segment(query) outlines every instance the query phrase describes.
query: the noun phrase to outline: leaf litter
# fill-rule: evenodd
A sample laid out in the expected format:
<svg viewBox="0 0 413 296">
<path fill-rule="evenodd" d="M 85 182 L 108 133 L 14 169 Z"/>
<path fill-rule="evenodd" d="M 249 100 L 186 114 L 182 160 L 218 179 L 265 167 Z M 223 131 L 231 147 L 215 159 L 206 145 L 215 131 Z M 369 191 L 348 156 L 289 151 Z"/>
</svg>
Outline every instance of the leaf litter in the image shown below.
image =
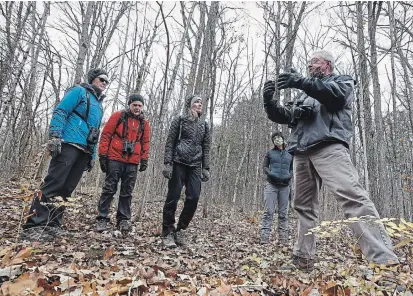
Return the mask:
<svg viewBox="0 0 413 296">
<path fill-rule="evenodd" d="M 131 234 L 125 238 L 112 230 L 102 234 L 94 232 L 97 196 L 79 195 L 75 200 L 76 206 L 68 208 L 65 218 L 65 226 L 73 235 L 47 243 L 17 241 L 22 209 L 29 204 L 33 192 L 29 185 L 13 182 L 3 185 L 4 190 L 0 195 L 1 208 L 8 210 L 0 218 L 1 239 L 0 246 L 0 295 L 217 295 L 413 295 L 410 290 L 413 286 L 412 266 L 413 247 L 409 237 L 396 237 L 394 244 L 399 244 L 396 251 L 403 264 L 394 271 L 363 261 L 361 253 L 347 227 L 337 228 L 336 223 L 322 222 L 321 227 L 334 225 L 329 235 L 322 235 L 318 242 L 316 269 L 310 273 L 279 270 L 282 265 L 290 263 L 296 227 L 296 218 L 291 214 L 291 237 L 289 245 L 280 245 L 274 237 L 269 244 L 259 245 L 259 219 L 256 213 L 233 211 L 222 206 L 209 205 L 210 218 L 202 218 L 202 200 L 189 230 L 190 242 L 188 248 L 164 249 L 161 242 L 162 202 L 147 203 L 144 217 L 134 222 Z M 412 222 L 404 221 L 398 225 L 393 221 L 386 228 L 403 229 Z M 378 285 L 379 280 L 386 280 L 390 285 Z M 180 202 L 177 214 L 183 208 Z"/>
</svg>

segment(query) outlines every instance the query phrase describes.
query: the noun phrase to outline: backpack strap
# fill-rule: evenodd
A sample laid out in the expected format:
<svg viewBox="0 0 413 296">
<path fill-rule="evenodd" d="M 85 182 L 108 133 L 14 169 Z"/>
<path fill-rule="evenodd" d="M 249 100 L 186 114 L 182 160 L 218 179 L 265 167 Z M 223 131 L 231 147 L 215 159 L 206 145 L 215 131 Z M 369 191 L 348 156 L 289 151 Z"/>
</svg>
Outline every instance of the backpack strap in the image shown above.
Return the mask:
<svg viewBox="0 0 413 296">
<path fill-rule="evenodd" d="M 81 118 L 81 119 L 85 121 L 89 128 L 88 117 L 89 117 L 90 103 L 90 96 L 88 90 L 85 89 L 86 93 L 87 104 L 86 109 L 85 116 L 84 116 L 77 111 L 76 109 L 80 104 L 81 102 L 78 103 L 73 112 L 75 114 Z"/>
<path fill-rule="evenodd" d="M 125 111 L 122 111 L 118 120 L 115 128 L 115 133 L 117 129 L 122 122 L 125 123 L 125 122 L 127 119 L 127 115 Z M 126 129 L 125 124 L 124 124 L 122 130 L 122 135 L 119 136 L 122 138 L 124 138 Z"/>
<path fill-rule="evenodd" d="M 107 155 L 113 139 L 114 135 L 115 134 L 118 127 L 121 123 L 125 121 L 126 116 L 126 112 L 122 111 L 116 125 L 115 129 L 115 133 L 113 134 L 112 135 L 110 141 L 108 145 L 108 148 L 106 154 Z M 122 133 L 124 132 L 123 130 Z"/>
<path fill-rule="evenodd" d="M 127 137 L 128 127 L 127 121 L 128 117 L 128 116 L 127 112 L 123 111 L 122 111 L 115 128 L 115 132 L 116 130 L 122 122 L 124 123 L 122 129 L 122 133 L 121 137 L 122 139 L 126 137 Z M 143 138 L 144 128 L 145 124 L 144 123 L 144 119 L 139 119 L 140 124 L 139 125 L 139 129 L 136 138 L 136 142 L 142 142 Z"/>
</svg>

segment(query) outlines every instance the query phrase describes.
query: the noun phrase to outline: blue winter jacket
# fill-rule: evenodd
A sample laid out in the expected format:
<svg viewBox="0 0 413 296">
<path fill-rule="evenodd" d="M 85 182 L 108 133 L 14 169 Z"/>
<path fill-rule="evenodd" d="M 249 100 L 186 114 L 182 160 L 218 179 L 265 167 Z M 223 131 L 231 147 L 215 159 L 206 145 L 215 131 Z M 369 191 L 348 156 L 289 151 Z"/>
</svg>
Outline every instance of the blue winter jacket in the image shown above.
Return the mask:
<svg viewBox="0 0 413 296">
<path fill-rule="evenodd" d="M 73 143 L 87 149 L 87 138 L 90 128 L 94 127 L 99 129 L 103 114 L 103 109 L 101 100 L 99 100 L 93 88 L 87 84 L 81 84 L 68 90 L 59 104 L 54 110 L 49 131 L 49 136 L 57 137 L 61 138 L 63 143 Z M 90 99 L 89 114 L 87 118 L 88 123 L 73 111 L 75 111 L 86 118 L 87 100 L 86 91 Z M 92 158 L 95 158 L 96 152 L 96 145 L 94 145 L 92 153 Z"/>
<path fill-rule="evenodd" d="M 293 156 L 286 150 L 282 150 L 275 148 L 268 151 L 264 159 L 263 165 L 264 171 L 267 176 L 267 181 L 275 185 L 279 185 L 284 186 L 289 185 L 290 180 L 292 176 L 292 164 Z"/>
</svg>

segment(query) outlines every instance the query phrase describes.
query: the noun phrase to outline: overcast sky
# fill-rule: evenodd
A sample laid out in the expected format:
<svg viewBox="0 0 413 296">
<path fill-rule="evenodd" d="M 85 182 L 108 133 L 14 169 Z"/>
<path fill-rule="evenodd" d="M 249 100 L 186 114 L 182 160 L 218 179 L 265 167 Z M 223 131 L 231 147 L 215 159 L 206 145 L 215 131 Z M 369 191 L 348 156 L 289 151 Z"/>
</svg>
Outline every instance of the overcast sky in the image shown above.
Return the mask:
<svg viewBox="0 0 413 296">
<path fill-rule="evenodd" d="M 248 42 L 249 52 L 254 51 L 255 55 L 253 61 L 255 65 L 262 64 L 264 59 L 263 34 L 263 10 L 257 6 L 257 2 L 249 1 L 247 2 L 223 2 L 227 6 L 233 8 L 225 10 L 226 18 L 230 19 L 238 15 L 240 20 L 230 29 L 238 35 L 243 35 Z M 313 38 L 320 32 L 325 31 L 327 26 L 339 25 L 340 22 L 331 8 L 337 6 L 338 2 L 312 2 L 309 7 L 321 6 L 311 12 L 305 19 L 298 33 L 299 40 L 296 41 L 296 53 L 293 66 L 305 74 L 305 64 L 304 49 L 300 40 L 304 39 L 306 34 Z M 325 38 L 324 48 L 333 52 L 335 56 L 340 58 L 337 62 L 338 72 L 345 74 L 352 68 L 350 52 L 333 40 L 338 36 L 334 30 L 330 30 Z M 169 1 L 164 3 L 164 10 L 166 14 L 174 7 L 168 22 L 172 41 L 175 42 L 181 38 L 182 30 L 175 20 L 181 22 L 180 6 L 178 2 Z M 156 80 L 160 81 L 162 78 L 166 55 L 164 26 L 161 26 L 160 41 L 153 46 L 152 54 L 154 68 L 158 66 Z M 118 55 L 120 51 L 121 38 L 126 26 L 126 18 L 124 18 L 119 27 L 119 31 L 114 36 L 106 56 L 108 60 Z M 385 68 L 388 64 L 389 58 L 382 59 L 379 55 L 379 69 L 383 98 L 383 102 L 387 100 L 389 91 Z M 65 35 L 49 27 L 50 36 L 55 46 L 62 49 L 66 56 L 69 39 Z M 59 9 L 52 9 L 48 24 L 59 24 Z M 151 2 L 148 19 L 154 20 L 158 9 L 156 2 Z M 378 43 L 384 47 L 389 47 L 389 41 L 378 34 Z M 116 81 L 111 84 L 108 93 L 108 98 L 112 97 L 117 85 Z M 247 64 L 246 54 L 244 54 L 240 74 L 244 71 Z M 180 87 L 176 84 L 174 95 L 179 97 Z M 111 108 L 106 108 L 105 119 L 109 117 Z M 143 88 L 144 96 L 148 89 L 147 82 Z M 306 51 L 311 50 L 311 46 L 306 42 Z M 65 61 L 66 66 L 73 69 L 73 65 Z M 221 115 L 217 114 L 216 122 L 220 120 Z M 218 92 L 218 101 L 223 99 Z M 383 110 L 387 110 L 387 105 L 383 104 Z M 77 38 L 74 32 L 72 37 Z M 106 104 L 110 104 L 109 98 Z M 233 50 L 235 55 L 236 46 Z M 200 17 L 195 14 L 195 18 Z M 132 40 L 128 40 L 131 45 Z M 172 64 L 174 59 L 173 55 Z"/>
</svg>

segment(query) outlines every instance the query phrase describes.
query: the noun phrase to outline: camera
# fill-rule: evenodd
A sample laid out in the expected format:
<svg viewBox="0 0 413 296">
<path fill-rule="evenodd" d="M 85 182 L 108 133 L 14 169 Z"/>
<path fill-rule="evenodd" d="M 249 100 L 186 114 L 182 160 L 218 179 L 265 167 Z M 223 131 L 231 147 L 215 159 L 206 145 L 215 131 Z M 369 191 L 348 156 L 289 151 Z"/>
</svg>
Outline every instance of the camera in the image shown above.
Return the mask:
<svg viewBox="0 0 413 296">
<path fill-rule="evenodd" d="M 124 141 L 123 144 L 123 154 L 129 153 L 127 154 L 133 154 L 135 147 L 135 142 Z"/>
<path fill-rule="evenodd" d="M 288 125 L 289 129 L 294 127 L 298 124 L 298 120 L 301 119 L 308 119 L 312 118 L 314 114 L 313 109 L 315 107 L 308 105 L 303 105 L 303 101 L 300 101 L 296 102 L 291 102 L 287 104 L 291 112 L 291 116 L 290 121 Z"/>
<path fill-rule="evenodd" d="M 87 143 L 89 148 L 93 147 L 96 143 L 97 144 L 99 137 L 99 129 L 94 127 L 91 127 L 89 130 L 89 132 L 87 138 Z"/>
</svg>

